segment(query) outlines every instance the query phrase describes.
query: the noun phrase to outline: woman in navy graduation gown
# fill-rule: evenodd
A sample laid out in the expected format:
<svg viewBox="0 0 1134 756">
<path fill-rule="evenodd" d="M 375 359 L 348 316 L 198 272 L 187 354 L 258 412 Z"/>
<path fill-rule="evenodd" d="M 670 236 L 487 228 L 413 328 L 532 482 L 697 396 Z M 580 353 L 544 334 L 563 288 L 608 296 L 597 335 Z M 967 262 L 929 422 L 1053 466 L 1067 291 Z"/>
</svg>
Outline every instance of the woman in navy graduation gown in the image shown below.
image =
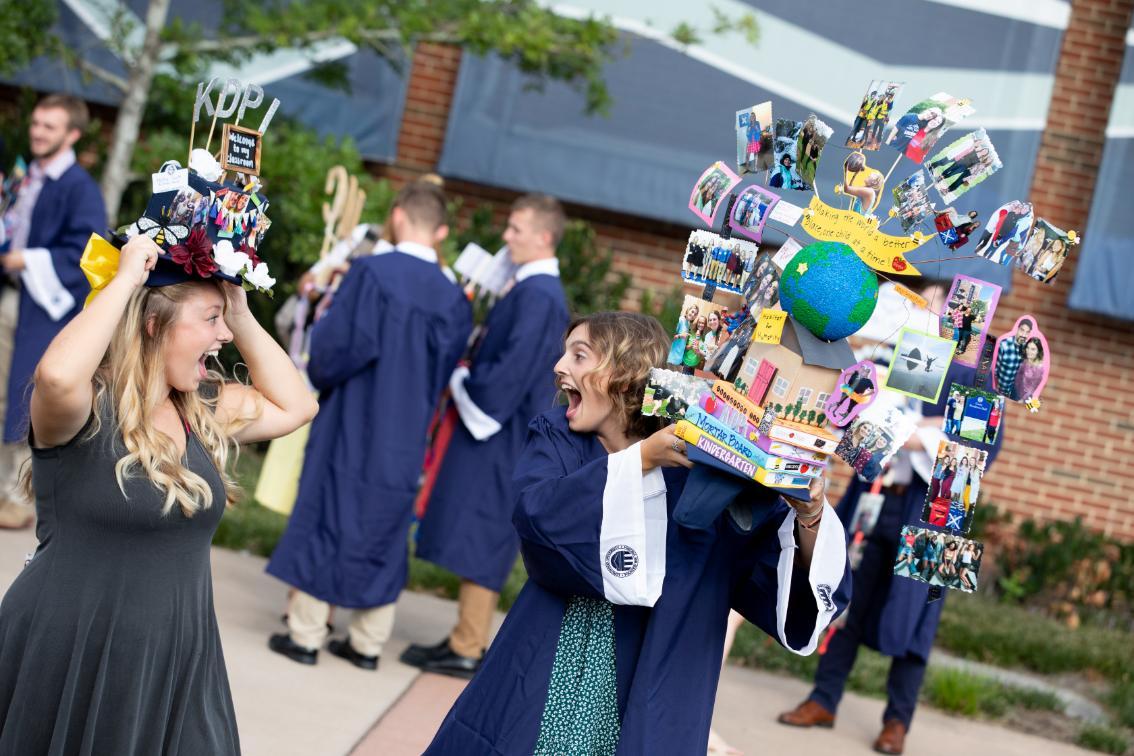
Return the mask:
<svg viewBox="0 0 1134 756">
<path fill-rule="evenodd" d="M 691 467 L 671 427 L 651 432 L 655 419 L 640 416 L 640 402 L 648 370 L 665 359 L 669 338 L 654 319 L 629 313 L 605 313 L 582 318 L 569 326 L 566 351 L 554 370 L 568 405 L 534 418 L 515 476 L 518 499 L 514 518 L 529 579 L 490 649 L 480 671 L 452 708 L 426 754 L 622 754 L 703 752 L 707 742 L 728 612 L 733 607 L 795 653 L 811 654 L 825 628 L 850 600 L 844 531 L 827 503 L 788 502 L 767 489 L 705 467 Z M 706 528 L 678 524 L 684 512 L 687 520 L 708 523 Z"/>
</svg>

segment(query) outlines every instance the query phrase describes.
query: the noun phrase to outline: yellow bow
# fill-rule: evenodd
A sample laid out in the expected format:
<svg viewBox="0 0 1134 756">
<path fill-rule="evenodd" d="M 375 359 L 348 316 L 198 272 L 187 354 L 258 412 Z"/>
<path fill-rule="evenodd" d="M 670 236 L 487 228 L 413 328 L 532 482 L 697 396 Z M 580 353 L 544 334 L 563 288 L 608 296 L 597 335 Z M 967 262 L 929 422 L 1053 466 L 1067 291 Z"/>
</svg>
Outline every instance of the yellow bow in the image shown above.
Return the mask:
<svg viewBox="0 0 1134 756">
<path fill-rule="evenodd" d="M 88 305 L 95 297 L 114 277 L 117 271 L 120 254 L 119 250 L 97 234 L 92 233 L 85 248 L 80 261 L 80 265 L 91 287 L 91 291 L 85 300 L 84 307 Z"/>
</svg>

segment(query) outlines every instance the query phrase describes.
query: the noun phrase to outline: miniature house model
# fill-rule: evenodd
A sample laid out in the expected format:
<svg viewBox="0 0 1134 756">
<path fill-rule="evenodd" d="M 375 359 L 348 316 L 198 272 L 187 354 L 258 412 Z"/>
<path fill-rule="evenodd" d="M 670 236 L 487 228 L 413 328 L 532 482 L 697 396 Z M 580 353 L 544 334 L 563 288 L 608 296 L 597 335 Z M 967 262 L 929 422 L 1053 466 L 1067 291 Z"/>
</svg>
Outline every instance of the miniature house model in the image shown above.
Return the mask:
<svg viewBox="0 0 1134 756">
<path fill-rule="evenodd" d="M 789 316 L 785 324 L 780 344 L 753 342 L 746 353 L 737 382 L 744 386 L 750 399 L 762 406 L 779 404 L 785 407 L 799 404 L 802 410 L 797 416 L 801 418 L 813 410 L 813 418 L 821 414 L 825 403 L 830 394 L 836 390 L 840 372 L 856 362 L 853 353 L 845 339 L 829 343 L 818 338 Z"/>
</svg>

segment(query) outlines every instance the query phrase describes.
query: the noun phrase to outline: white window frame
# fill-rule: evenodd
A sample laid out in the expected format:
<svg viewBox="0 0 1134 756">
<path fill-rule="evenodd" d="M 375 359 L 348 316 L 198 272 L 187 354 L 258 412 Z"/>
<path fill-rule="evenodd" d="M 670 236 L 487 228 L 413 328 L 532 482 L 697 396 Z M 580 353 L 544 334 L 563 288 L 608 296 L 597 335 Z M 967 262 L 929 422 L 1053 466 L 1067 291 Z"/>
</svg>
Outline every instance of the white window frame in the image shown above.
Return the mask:
<svg viewBox="0 0 1134 756">
<path fill-rule="evenodd" d="M 825 404 L 829 398 L 829 394 L 824 392 L 820 392 L 817 397 L 814 405 L 818 408 L 822 408 Z"/>
<path fill-rule="evenodd" d="M 786 398 L 788 388 L 790 388 L 790 381 L 782 377 L 778 376 L 774 379 L 772 391 L 775 395 L 782 398 Z"/>
<path fill-rule="evenodd" d="M 807 407 L 809 404 L 811 396 L 814 393 L 812 389 L 808 387 L 801 387 L 798 392 L 796 400 L 796 403 L 803 407 Z"/>
</svg>

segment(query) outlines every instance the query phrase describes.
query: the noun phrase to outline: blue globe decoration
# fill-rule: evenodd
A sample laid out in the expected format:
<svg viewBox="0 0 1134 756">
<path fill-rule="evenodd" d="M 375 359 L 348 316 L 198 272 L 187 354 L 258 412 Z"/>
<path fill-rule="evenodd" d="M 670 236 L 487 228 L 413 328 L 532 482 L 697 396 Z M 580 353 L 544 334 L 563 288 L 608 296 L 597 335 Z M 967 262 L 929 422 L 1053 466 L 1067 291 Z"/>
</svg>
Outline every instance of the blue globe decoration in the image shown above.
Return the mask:
<svg viewBox="0 0 1134 756">
<path fill-rule="evenodd" d="M 829 341 L 836 341 L 847 337 L 861 329 L 872 315 L 878 300 L 878 280 L 876 274 L 856 254 L 848 245 L 837 242 L 817 242 L 802 248 L 786 266 L 780 280 L 780 301 L 783 308 L 798 322 L 819 338 Z"/>
</svg>

